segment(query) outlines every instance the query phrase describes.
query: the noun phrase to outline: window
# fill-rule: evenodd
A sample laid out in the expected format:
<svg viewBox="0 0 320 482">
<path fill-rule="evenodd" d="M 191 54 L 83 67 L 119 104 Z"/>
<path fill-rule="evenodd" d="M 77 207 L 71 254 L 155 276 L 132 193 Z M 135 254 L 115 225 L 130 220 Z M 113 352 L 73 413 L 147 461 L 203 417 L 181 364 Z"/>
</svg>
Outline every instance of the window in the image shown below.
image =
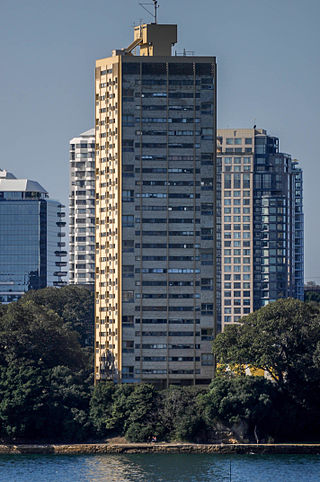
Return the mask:
<svg viewBox="0 0 320 482">
<path fill-rule="evenodd" d="M 213 228 L 201 228 L 201 239 L 204 240 L 213 240 Z"/>
<path fill-rule="evenodd" d="M 213 215 L 213 203 L 202 203 L 201 206 L 201 215 Z"/>
<path fill-rule="evenodd" d="M 122 145 L 123 152 L 134 152 L 134 141 L 132 140 L 125 140 L 124 138 Z"/>
<path fill-rule="evenodd" d="M 134 276 L 134 266 L 132 265 L 124 265 L 123 264 L 122 269 L 123 278 L 133 278 Z"/>
<path fill-rule="evenodd" d="M 133 202 L 134 200 L 134 190 L 123 190 L 122 193 L 122 201 L 125 202 Z"/>
<path fill-rule="evenodd" d="M 201 138 L 204 140 L 212 140 L 213 138 L 213 129 L 211 128 L 202 128 L 201 134 Z"/>
<path fill-rule="evenodd" d="M 203 353 L 201 356 L 201 365 L 204 366 L 212 366 L 213 364 L 213 354 L 209 353 Z"/>
<path fill-rule="evenodd" d="M 213 314 L 213 304 L 208 303 L 205 303 L 201 304 L 201 315 L 206 316 L 212 316 Z"/>
<path fill-rule="evenodd" d="M 201 281 L 201 290 L 207 290 L 212 291 L 213 289 L 213 279 L 211 278 L 202 278 Z"/>
<path fill-rule="evenodd" d="M 213 253 L 211 252 L 209 253 L 201 253 L 201 265 L 207 265 L 212 266 L 213 264 Z"/>
<path fill-rule="evenodd" d="M 124 164 L 122 169 L 123 171 L 123 177 L 134 177 L 134 166 L 132 165 L 128 165 Z"/>
<path fill-rule="evenodd" d="M 132 215 L 123 215 L 122 218 L 122 226 L 125 227 L 134 227 L 134 216 Z"/>
<path fill-rule="evenodd" d="M 213 103 L 205 102 L 203 103 L 201 103 L 201 114 L 210 115 L 214 114 L 213 113 Z"/>
<path fill-rule="evenodd" d="M 134 292 L 132 291 L 124 291 L 123 290 L 122 295 L 123 302 L 132 303 L 134 302 Z"/>
<path fill-rule="evenodd" d="M 134 241 L 132 240 L 123 240 L 122 244 L 123 248 L 123 252 L 128 253 L 133 253 L 134 251 Z"/>
<path fill-rule="evenodd" d="M 123 316 L 122 317 L 122 324 L 123 326 L 132 327 L 134 326 L 134 318 L 133 316 L 125 315 Z"/>
<path fill-rule="evenodd" d="M 201 329 L 201 341 L 212 341 L 213 339 L 213 329 L 209 328 L 205 328 L 207 329 Z"/>
<path fill-rule="evenodd" d="M 122 119 L 123 123 L 123 126 L 134 126 L 134 116 L 130 114 L 124 114 Z"/>
</svg>

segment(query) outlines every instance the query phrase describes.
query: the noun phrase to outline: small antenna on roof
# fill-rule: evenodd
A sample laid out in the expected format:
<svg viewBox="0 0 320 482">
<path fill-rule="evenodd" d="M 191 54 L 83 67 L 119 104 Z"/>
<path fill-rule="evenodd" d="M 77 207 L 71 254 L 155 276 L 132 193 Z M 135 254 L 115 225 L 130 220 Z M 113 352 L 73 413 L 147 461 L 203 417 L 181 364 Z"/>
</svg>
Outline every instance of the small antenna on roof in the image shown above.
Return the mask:
<svg viewBox="0 0 320 482">
<path fill-rule="evenodd" d="M 157 11 L 159 7 L 158 2 L 158 0 L 153 0 L 153 3 L 140 3 L 139 1 L 139 5 L 151 15 L 152 15 L 154 19 L 154 23 L 157 24 Z M 146 7 L 147 6 L 151 6 L 153 5 L 154 7 L 154 13 L 150 12 Z"/>
</svg>

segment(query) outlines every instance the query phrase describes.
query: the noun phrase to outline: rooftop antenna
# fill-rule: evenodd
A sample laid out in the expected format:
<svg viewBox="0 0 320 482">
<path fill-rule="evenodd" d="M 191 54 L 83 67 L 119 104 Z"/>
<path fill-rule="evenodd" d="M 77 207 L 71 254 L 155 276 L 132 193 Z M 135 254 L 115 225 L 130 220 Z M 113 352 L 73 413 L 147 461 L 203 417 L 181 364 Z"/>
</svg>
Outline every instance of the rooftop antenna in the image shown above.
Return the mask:
<svg viewBox="0 0 320 482">
<path fill-rule="evenodd" d="M 157 24 L 157 11 L 159 7 L 158 2 L 158 0 L 153 0 L 153 3 L 140 3 L 139 1 L 139 5 L 151 15 L 154 19 L 154 23 Z M 153 5 L 154 7 L 154 13 L 150 12 L 146 7 L 147 6 L 151 6 Z"/>
</svg>

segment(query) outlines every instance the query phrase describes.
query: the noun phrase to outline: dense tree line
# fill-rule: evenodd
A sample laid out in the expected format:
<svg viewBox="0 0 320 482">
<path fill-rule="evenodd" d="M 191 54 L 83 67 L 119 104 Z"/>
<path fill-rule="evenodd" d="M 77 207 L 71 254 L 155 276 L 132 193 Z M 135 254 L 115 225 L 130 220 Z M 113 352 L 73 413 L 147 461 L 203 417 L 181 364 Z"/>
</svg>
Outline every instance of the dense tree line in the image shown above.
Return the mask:
<svg viewBox="0 0 320 482">
<path fill-rule="evenodd" d="M 229 326 L 224 332 L 218 335 L 213 345 L 219 374 L 208 388 L 174 386 L 161 390 L 150 384 L 130 384 L 116 385 L 110 382 L 100 383 L 94 388 L 92 377 L 93 327 L 93 293 L 84 287 L 69 286 L 61 289 L 50 288 L 28 293 L 18 302 L 0 306 L 0 438 L 5 441 L 61 442 L 102 440 L 115 436 L 123 436 L 132 441 L 149 441 L 154 435 L 159 440 L 179 440 L 203 442 L 235 439 L 253 441 L 278 441 L 319 440 L 320 418 L 320 405 L 318 399 L 320 384 L 320 325 L 319 304 L 305 303 L 291 299 L 277 301 L 244 318 L 242 324 Z M 245 375 L 247 366 L 265 371 L 267 377 Z"/>
<path fill-rule="evenodd" d="M 7 305 L 0 305 L 0 437 L 5 440 L 62 440 L 83 439 L 89 436 L 91 424 L 88 419 L 88 412 L 92 388 L 92 348 L 87 345 L 92 342 L 93 322 L 93 311 L 92 292 L 84 287 L 68 286 L 62 289 L 46 288 L 42 290 L 29 292 L 18 301 Z"/>
</svg>

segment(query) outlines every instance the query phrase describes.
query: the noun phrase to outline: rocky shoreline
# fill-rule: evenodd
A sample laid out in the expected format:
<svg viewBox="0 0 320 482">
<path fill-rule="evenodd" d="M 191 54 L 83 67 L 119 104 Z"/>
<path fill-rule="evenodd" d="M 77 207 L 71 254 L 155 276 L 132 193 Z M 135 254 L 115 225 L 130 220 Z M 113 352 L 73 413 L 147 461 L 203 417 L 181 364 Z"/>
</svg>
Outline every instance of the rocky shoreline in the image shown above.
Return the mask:
<svg viewBox="0 0 320 482">
<path fill-rule="evenodd" d="M 91 444 L 45 444 L 41 445 L 35 444 L 4 444 L 0 445 L 0 455 L 43 454 L 69 455 L 120 454 L 145 454 L 149 453 L 156 454 L 258 454 L 320 454 L 320 444 L 222 444 L 201 444 L 179 443 L 127 443 L 123 444 L 93 443 Z"/>
</svg>

